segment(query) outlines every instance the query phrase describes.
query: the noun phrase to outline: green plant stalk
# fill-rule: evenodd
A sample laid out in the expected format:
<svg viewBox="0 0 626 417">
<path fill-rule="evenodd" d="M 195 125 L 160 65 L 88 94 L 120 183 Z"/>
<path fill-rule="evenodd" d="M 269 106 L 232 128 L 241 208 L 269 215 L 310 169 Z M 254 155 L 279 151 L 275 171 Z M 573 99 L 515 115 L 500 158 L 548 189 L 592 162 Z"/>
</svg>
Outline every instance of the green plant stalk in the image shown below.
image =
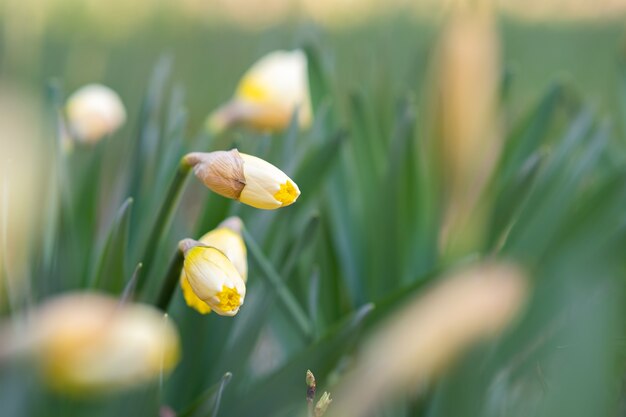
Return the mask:
<svg viewBox="0 0 626 417">
<path fill-rule="evenodd" d="M 176 253 L 170 263 L 167 273 L 157 300 L 155 306 L 165 312 L 167 312 L 170 303 L 177 286 L 180 277 L 184 262 L 184 256 L 181 250 L 176 250 Z"/>
<path fill-rule="evenodd" d="M 289 316 L 301 331 L 309 339 L 312 335 L 313 328 L 307 316 L 294 296 L 285 285 L 280 276 L 271 263 L 264 255 L 259 245 L 248 231 L 244 227 L 243 235 L 250 252 L 257 262 L 263 273 L 261 275 L 265 277 L 270 285 L 276 292 L 282 305 L 287 311 Z"/>
<path fill-rule="evenodd" d="M 3 179 L 0 184 L 0 285 L 0 289 L 5 294 L 6 299 L 0 299 L 8 308 L 11 313 L 14 307 L 13 303 L 12 294 L 11 281 L 9 277 L 7 264 L 6 260 L 8 259 L 7 249 L 8 245 L 8 234 L 7 230 L 8 222 L 8 179 L 3 174 Z"/>
<path fill-rule="evenodd" d="M 142 276 L 137 283 L 137 293 L 140 293 L 149 275 L 153 265 L 156 253 L 170 226 L 175 212 L 181 197 L 183 189 L 191 167 L 183 157 L 180 161 L 174 178 L 169 188 L 165 199 L 161 207 L 148 240 L 144 254 L 141 260 L 144 266 L 144 271 L 141 276 Z"/>
</svg>

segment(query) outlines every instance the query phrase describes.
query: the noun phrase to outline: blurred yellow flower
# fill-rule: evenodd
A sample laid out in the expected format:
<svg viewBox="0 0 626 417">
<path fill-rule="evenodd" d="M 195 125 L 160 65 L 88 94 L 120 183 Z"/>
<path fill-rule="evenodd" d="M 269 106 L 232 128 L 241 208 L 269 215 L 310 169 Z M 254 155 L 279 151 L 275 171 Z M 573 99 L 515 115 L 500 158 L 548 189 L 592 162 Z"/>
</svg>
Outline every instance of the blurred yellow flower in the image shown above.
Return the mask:
<svg viewBox="0 0 626 417">
<path fill-rule="evenodd" d="M 235 148 L 229 151 L 217 151 L 209 153 L 190 153 L 184 157 L 185 162 L 193 167 L 195 175 L 209 188 L 220 195 L 238 200 L 243 203 L 259 209 L 275 209 L 290 205 L 296 201 L 300 194 L 298 186 L 283 172 L 271 164 L 259 158 L 238 152 Z"/>
<path fill-rule="evenodd" d="M 215 229 L 207 233 L 200 238 L 199 242 L 207 246 L 213 247 L 221 251 L 233 264 L 236 269 L 245 283 L 247 279 L 247 252 L 245 244 L 241 236 L 242 222 L 238 217 L 230 217 L 224 221 Z M 180 281 L 182 292 L 187 305 L 193 308 L 202 314 L 207 314 L 211 312 L 211 307 L 197 296 L 190 285 L 183 268 L 181 272 Z"/>
<path fill-rule="evenodd" d="M 523 308 L 528 296 L 528 277 L 515 265 L 499 262 L 487 262 L 464 267 L 436 280 L 430 288 L 426 289 L 388 318 L 363 345 L 355 367 L 346 375 L 335 396 L 336 400 L 329 411 L 329 417 L 349 416 L 354 417 L 370 415 L 373 408 L 391 396 L 422 387 L 441 374 L 460 355 L 475 344 L 498 335 L 514 322 Z"/>
<path fill-rule="evenodd" d="M 206 308 L 199 302 L 201 301 L 218 314 L 225 316 L 232 316 L 236 315 L 244 301 L 246 289 L 244 280 L 233 264 L 224 253 L 213 247 L 209 247 L 191 239 L 186 239 L 180 242 L 179 246 L 185 257 L 183 269 L 188 285 L 183 284 L 183 291 L 189 293 L 190 289 L 195 295 L 190 306 L 201 312 Z M 189 294 L 185 297 L 189 301 Z"/>
<path fill-rule="evenodd" d="M 123 104 L 118 94 L 106 86 L 98 84 L 90 84 L 80 88 L 69 97 L 66 104 L 66 114 L 69 130 L 72 137 L 79 142 L 86 143 L 96 143 L 104 137 L 114 132 L 122 126 L 126 119 L 126 112 Z"/>
<path fill-rule="evenodd" d="M 312 113 L 309 89 L 306 55 L 300 50 L 293 51 L 275 51 L 265 56 L 255 63 L 243 76 L 232 99 L 213 113 L 209 119 L 209 126 L 210 130 L 217 132 L 234 125 L 243 125 L 260 131 L 281 131 L 288 127 L 294 112 L 298 110 L 298 121 L 301 128 L 308 128 L 312 122 Z"/>
<path fill-rule="evenodd" d="M 432 113 L 429 117 L 433 125 L 434 148 L 438 156 L 434 158 L 441 181 L 440 187 L 443 206 L 443 217 L 440 238 L 441 247 L 447 258 L 454 258 L 471 252 L 482 244 L 487 216 L 488 183 L 494 171 L 502 149 L 501 118 L 498 111 L 501 78 L 500 59 L 500 49 L 494 14 L 485 4 L 485 10 L 466 7 L 472 11 L 459 10 L 453 14 L 441 34 L 433 61 L 431 89 L 433 103 L 431 105 Z"/>
<path fill-rule="evenodd" d="M 33 331 L 28 332 L 30 339 L 26 344 L 34 349 L 46 380 L 58 390 L 69 393 L 94 393 L 122 389 L 153 380 L 163 373 L 169 372 L 178 363 L 180 346 L 178 330 L 162 313 L 150 306 L 132 303 L 120 304 L 119 299 L 96 293 L 74 293 L 57 297 L 37 309 L 33 318 Z"/>
</svg>

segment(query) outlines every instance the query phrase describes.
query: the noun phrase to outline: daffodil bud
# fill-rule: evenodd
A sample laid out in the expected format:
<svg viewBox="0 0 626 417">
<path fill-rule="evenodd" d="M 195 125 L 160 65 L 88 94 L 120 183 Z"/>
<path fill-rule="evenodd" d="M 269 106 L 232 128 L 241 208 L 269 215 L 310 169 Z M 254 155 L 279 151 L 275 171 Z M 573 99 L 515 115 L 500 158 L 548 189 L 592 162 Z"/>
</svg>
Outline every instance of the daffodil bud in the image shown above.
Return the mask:
<svg viewBox="0 0 626 417">
<path fill-rule="evenodd" d="M 241 219 L 237 217 L 230 217 L 222 222 L 217 228 L 207 233 L 200 238 L 199 242 L 207 246 L 214 247 L 223 253 L 232 263 L 245 283 L 247 279 L 247 252 L 245 244 L 241 236 L 241 232 L 243 225 Z M 181 288 L 187 305 L 193 308 L 202 314 L 206 314 L 211 311 L 211 307 L 197 296 L 191 287 L 183 268 L 180 278 Z"/>
<path fill-rule="evenodd" d="M 126 388 L 153 380 L 170 371 L 178 363 L 180 346 L 178 331 L 173 324 L 159 311 L 150 306 L 132 303 L 123 304 L 116 298 L 96 293 L 75 293 L 61 296 L 46 303 L 34 312 L 31 328 L 27 333 L 30 341 L 22 344 L 31 347 L 37 358 L 46 380 L 57 390 L 74 394 L 107 392 Z"/>
<path fill-rule="evenodd" d="M 89 84 L 79 89 L 68 98 L 66 105 L 66 115 L 68 123 L 68 128 L 72 137 L 79 142 L 86 143 L 96 143 L 105 136 L 114 132 L 122 126 L 126 119 L 126 112 L 123 104 L 118 94 L 106 86 L 97 84 Z"/>
<path fill-rule="evenodd" d="M 280 131 L 285 129 L 289 124 L 294 112 L 298 110 L 298 120 L 301 128 L 305 128 L 311 125 L 312 119 L 312 114 L 308 80 L 307 63 L 306 55 L 300 50 L 292 51 L 275 51 L 265 56 L 255 63 L 244 75 L 238 85 L 234 97 L 210 116 L 209 121 L 209 128 L 214 131 L 220 131 L 231 126 L 240 124 L 255 129 L 265 131 Z"/>
<path fill-rule="evenodd" d="M 287 206 L 295 202 L 300 194 L 298 187 L 285 173 L 271 164 L 259 158 L 238 152 L 235 148 L 229 151 L 218 151 L 207 153 L 189 153 L 184 158 L 185 162 L 192 166 L 195 174 L 208 188 L 221 195 L 229 198 L 236 199 L 243 203 L 259 209 L 274 209 Z"/>
<path fill-rule="evenodd" d="M 244 280 L 233 264 L 224 253 L 213 247 L 209 247 L 191 239 L 185 239 L 178 244 L 185 257 L 183 269 L 189 285 L 186 289 L 183 284 L 183 291 L 191 289 L 197 298 L 207 304 L 210 309 L 220 315 L 227 316 L 232 316 L 236 315 L 244 301 L 246 289 Z"/>
</svg>

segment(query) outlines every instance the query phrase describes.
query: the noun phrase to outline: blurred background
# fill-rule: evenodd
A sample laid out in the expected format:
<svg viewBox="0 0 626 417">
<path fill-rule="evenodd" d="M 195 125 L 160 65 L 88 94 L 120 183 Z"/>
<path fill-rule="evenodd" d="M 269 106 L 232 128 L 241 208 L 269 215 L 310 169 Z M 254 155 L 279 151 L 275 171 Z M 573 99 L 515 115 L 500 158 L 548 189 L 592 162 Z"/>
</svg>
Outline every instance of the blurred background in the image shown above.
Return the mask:
<svg viewBox="0 0 626 417">
<path fill-rule="evenodd" d="M 207 113 L 229 97 L 236 82 L 252 61 L 271 50 L 294 48 L 313 38 L 323 44 L 336 72 L 336 86 L 342 92 L 379 82 L 383 76 L 391 82 L 389 94 L 420 87 L 420 78 L 427 63 L 427 53 L 446 14 L 455 5 L 453 1 L 384 2 L 374 1 L 300 1 L 274 0 L 269 2 L 229 1 L 155 1 L 117 2 L 55 0 L 2 1 L 2 76 L 31 90 L 55 76 L 68 92 L 95 79 L 119 91 L 129 108 L 137 108 L 145 86 L 141 83 L 162 55 L 170 56 L 174 60 L 172 80 L 184 87 L 192 128 L 198 128 Z M 542 2 L 509 0 L 498 2 L 499 33 L 501 37 L 504 62 L 515 75 L 512 93 L 517 106 L 521 108 L 531 102 L 557 77 L 564 77 L 583 90 L 592 101 L 604 111 L 614 108 L 617 77 L 616 62 L 622 38 L 624 3 L 619 1 L 590 2 L 569 0 Z"/>
<path fill-rule="evenodd" d="M 318 393 L 331 392 L 328 416 L 556 416 L 625 415 L 626 177 L 626 2 L 622 0 L 485 1 L 325 0 L 0 0 L 0 172 L 2 184 L 0 263 L 0 416 L 307 416 L 305 373 L 310 368 L 316 376 Z M 177 289 L 167 315 L 180 334 L 181 363 L 144 384 L 102 395 L 66 393 L 49 386 L 14 337 L 41 303 L 59 293 L 96 289 L 127 300 L 131 279 L 152 231 L 164 227 L 136 301 L 154 305 L 177 242 L 186 237 L 198 238 L 232 214 L 243 218 L 250 267 L 246 303 L 235 318 L 199 314 L 188 308 Z M 309 129 L 299 129 L 295 116 L 286 128 L 271 132 L 240 128 L 218 133 L 208 131 L 207 117 L 231 98 L 246 69 L 270 51 L 296 49 L 305 51 L 314 121 Z M 236 148 L 270 161 L 297 182 L 303 194 L 294 206 L 266 213 L 213 194 L 192 177 L 169 226 L 154 223 L 182 155 L 187 152 Z M 67 144 L 62 121 L 67 96 L 90 82 L 104 84 L 119 94 L 128 116 L 121 129 L 92 146 Z"/>
</svg>

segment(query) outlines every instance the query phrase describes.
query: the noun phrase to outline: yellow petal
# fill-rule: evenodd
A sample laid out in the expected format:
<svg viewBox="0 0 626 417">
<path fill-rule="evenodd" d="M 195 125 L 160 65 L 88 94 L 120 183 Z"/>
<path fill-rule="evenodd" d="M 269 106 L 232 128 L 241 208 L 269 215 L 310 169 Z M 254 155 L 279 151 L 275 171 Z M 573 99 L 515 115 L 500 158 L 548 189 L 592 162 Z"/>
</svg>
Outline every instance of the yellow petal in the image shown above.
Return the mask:
<svg viewBox="0 0 626 417">
<path fill-rule="evenodd" d="M 201 242 L 208 246 L 214 247 L 224 253 L 233 264 L 245 282 L 247 279 L 247 252 L 245 244 L 240 234 L 228 227 L 219 227 L 202 236 L 199 240 Z"/>
<path fill-rule="evenodd" d="M 186 277 L 184 271 L 181 274 L 180 283 L 183 295 L 187 305 L 195 310 L 201 314 L 207 314 L 211 312 L 210 306 L 203 301 L 195 294 Z"/>
</svg>

